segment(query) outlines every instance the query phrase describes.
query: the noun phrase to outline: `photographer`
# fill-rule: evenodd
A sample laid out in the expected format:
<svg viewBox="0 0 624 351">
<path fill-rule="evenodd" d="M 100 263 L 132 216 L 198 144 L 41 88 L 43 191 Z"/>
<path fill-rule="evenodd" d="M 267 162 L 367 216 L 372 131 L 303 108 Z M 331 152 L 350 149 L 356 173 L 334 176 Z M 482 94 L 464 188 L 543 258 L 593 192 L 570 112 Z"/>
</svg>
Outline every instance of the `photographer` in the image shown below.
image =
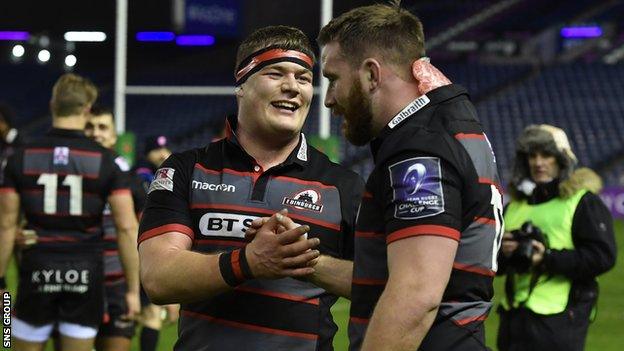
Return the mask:
<svg viewBox="0 0 624 351">
<path fill-rule="evenodd" d="M 499 310 L 501 317 L 497 343 L 499 350 L 566 351 L 583 350 L 587 331 L 598 294 L 596 277 L 612 268 L 615 263 L 616 249 L 611 215 L 596 193 L 603 187 L 600 177 L 588 168 L 575 169 L 577 160 L 571 149 L 566 135 L 561 129 L 548 125 L 532 125 L 527 127 L 517 141 L 515 162 L 510 186 L 511 200 L 505 211 L 506 231 L 499 256 L 499 274 L 506 274 L 505 291 Z"/>
</svg>

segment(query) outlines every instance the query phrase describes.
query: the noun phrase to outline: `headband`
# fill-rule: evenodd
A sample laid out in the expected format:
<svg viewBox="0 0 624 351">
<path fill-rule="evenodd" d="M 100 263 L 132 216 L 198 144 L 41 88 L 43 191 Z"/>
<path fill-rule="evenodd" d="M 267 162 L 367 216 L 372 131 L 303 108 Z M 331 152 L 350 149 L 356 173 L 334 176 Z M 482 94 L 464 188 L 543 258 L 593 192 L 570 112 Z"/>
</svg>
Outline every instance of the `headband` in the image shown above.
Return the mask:
<svg viewBox="0 0 624 351">
<path fill-rule="evenodd" d="M 274 46 L 271 46 L 266 48 L 256 51 L 243 60 L 237 68 L 235 77 L 236 81 L 236 86 L 240 86 L 242 84 L 252 75 L 268 65 L 280 62 L 292 62 L 300 65 L 307 69 L 312 70 L 313 60 L 310 56 L 300 51 L 279 49 Z"/>
</svg>

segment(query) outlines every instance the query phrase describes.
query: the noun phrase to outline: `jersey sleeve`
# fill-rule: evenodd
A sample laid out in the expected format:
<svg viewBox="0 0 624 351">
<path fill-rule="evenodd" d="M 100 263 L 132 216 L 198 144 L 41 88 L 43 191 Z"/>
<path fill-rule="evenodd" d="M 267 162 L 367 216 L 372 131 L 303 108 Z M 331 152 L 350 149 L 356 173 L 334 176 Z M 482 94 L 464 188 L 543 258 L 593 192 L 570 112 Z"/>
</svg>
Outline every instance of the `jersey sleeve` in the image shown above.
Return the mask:
<svg viewBox="0 0 624 351">
<path fill-rule="evenodd" d="M 166 160 L 156 172 L 148 191 L 147 199 L 140 222 L 139 233 L 139 243 L 150 238 L 169 232 L 179 232 L 194 238 L 192 222 L 189 206 L 189 180 L 191 176 L 194 160 L 189 159 L 188 154 L 174 154 Z"/>
<path fill-rule="evenodd" d="M 449 161 L 437 156 L 432 156 L 419 152 L 405 152 L 391 158 L 385 163 L 379 182 L 379 198 L 383 199 L 385 230 L 387 244 L 406 238 L 421 235 L 432 235 L 445 237 L 459 241 L 462 221 L 461 177 L 456 167 Z"/>
</svg>

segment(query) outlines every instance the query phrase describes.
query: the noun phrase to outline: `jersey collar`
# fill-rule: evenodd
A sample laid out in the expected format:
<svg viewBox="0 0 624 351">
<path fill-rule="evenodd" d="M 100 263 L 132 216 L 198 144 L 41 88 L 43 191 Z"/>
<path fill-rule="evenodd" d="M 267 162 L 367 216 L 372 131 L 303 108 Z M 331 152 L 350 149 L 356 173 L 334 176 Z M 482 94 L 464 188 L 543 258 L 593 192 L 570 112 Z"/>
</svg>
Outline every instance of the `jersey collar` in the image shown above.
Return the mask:
<svg viewBox="0 0 624 351">
<path fill-rule="evenodd" d="M 463 94 L 468 95 L 468 92 L 462 86 L 455 84 L 450 84 L 448 85 L 444 85 L 416 98 L 395 115 L 381 131 L 376 139 L 383 139 L 389 135 L 394 130 L 398 129 L 412 119 L 417 119 L 418 113 L 419 112 L 427 107 L 436 105 Z"/>
<path fill-rule="evenodd" d="M 66 137 L 82 137 L 86 138 L 86 135 L 84 134 L 84 130 L 80 129 L 68 129 L 54 128 L 54 127 L 50 129 L 48 133 L 54 135 Z"/>
<path fill-rule="evenodd" d="M 467 91 L 462 86 L 455 84 L 450 84 L 435 89 L 425 94 L 418 97 L 411 102 L 391 119 L 388 124 L 384 127 L 376 138 L 371 141 L 371 148 L 374 154 L 384 141 L 391 133 L 400 128 L 411 120 L 417 120 L 420 112 L 424 110 L 428 110 L 428 107 L 436 105 L 463 94 L 468 95 Z"/>
<path fill-rule="evenodd" d="M 282 165 L 297 164 L 303 167 L 307 164 L 309 157 L 309 153 L 307 141 L 304 134 L 300 133 L 299 143 L 295 149 L 291 153 L 284 162 Z M 226 118 L 226 141 L 230 144 L 234 146 L 251 159 L 253 159 L 242 147 L 239 142 L 236 134 L 237 124 L 237 115 L 228 115 Z"/>
</svg>

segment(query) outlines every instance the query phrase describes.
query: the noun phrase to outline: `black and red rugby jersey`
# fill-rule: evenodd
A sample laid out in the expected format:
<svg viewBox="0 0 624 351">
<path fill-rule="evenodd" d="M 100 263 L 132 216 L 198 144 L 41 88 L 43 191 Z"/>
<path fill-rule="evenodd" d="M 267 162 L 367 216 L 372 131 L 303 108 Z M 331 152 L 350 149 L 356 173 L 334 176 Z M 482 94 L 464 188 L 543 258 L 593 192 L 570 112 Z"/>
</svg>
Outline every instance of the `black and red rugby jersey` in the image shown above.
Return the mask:
<svg viewBox="0 0 624 351">
<path fill-rule="evenodd" d="M 212 143 L 206 147 L 172 155 L 158 170 L 150 188 L 139 231 L 139 242 L 173 230 L 187 235 L 193 240 L 192 251 L 214 253 L 232 250 L 245 245 L 244 232 L 254 218 L 271 215 L 282 208 L 288 208 L 290 217 L 298 223 L 310 225 L 309 237 L 319 237 L 321 254 L 352 260 L 355 215 L 364 184 L 355 173 L 329 161 L 325 155 L 307 145 L 305 136 L 301 133 L 299 144 L 284 163 L 264 171 L 239 145 L 233 132 L 229 137 Z M 250 280 L 230 291 L 206 300 L 182 305 L 177 350 L 332 350 L 332 339 L 337 329 L 329 310 L 338 298 L 311 283 L 289 278 L 274 280 Z M 235 119 L 228 122 L 234 126 Z"/>
<path fill-rule="evenodd" d="M 485 319 L 490 309 L 493 292 L 492 283 L 496 268 L 496 258 L 502 231 L 502 201 L 498 173 L 494 154 L 465 90 L 455 84 L 438 88 L 416 99 L 392 119 L 371 144 L 375 166 L 368 180 L 358 215 L 355 238 L 355 253 L 349 331 L 351 350 L 359 350 L 370 318 L 387 281 L 387 245 L 398 240 L 424 234 L 446 237 L 459 242 L 451 275 L 433 328 L 442 321 L 450 319 L 459 326 Z"/>
<path fill-rule="evenodd" d="M 35 230 L 39 238 L 35 248 L 61 250 L 68 249 L 77 254 L 90 248 L 102 249 L 102 212 L 108 196 L 113 193 L 129 191 L 128 180 L 115 161 L 115 157 L 111 152 L 85 136 L 83 130 L 52 129 L 43 137 L 26 143 L 9 158 L 5 171 L 5 176 L 0 191 L 16 191 L 20 196 L 21 206 L 27 221 L 26 227 Z"/>
</svg>

